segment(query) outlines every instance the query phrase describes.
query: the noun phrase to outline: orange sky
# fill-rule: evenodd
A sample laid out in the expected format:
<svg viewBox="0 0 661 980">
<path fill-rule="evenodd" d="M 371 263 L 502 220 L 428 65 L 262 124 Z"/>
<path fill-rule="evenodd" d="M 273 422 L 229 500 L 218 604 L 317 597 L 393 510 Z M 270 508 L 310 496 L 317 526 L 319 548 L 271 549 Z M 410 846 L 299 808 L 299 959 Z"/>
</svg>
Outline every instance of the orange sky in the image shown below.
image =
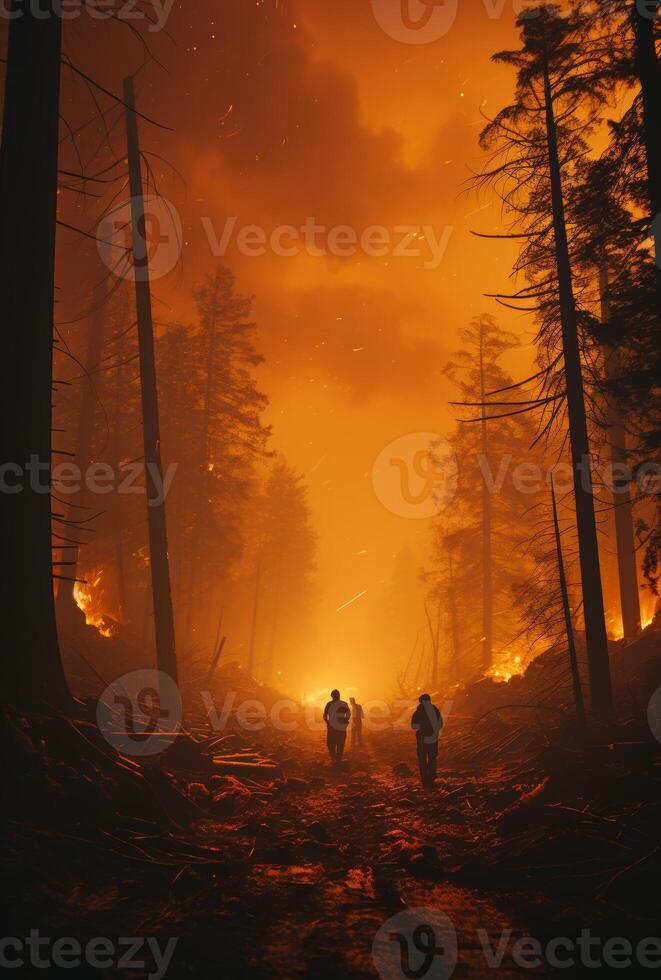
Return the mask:
<svg viewBox="0 0 661 980">
<path fill-rule="evenodd" d="M 430 269 L 427 244 L 419 239 L 420 257 L 356 255 L 350 258 L 240 254 L 233 242 L 223 260 L 235 270 L 241 291 L 255 294 L 262 349 L 267 359 L 260 380 L 271 401 L 268 418 L 274 427 L 274 444 L 306 478 L 318 534 L 321 596 L 319 633 L 325 667 L 304 680 L 320 687 L 339 679 L 358 683 L 374 670 L 363 670 L 379 597 L 390 581 L 396 554 L 408 546 L 421 566 L 428 548 L 429 522 L 392 515 L 375 497 L 370 476 L 373 461 L 390 441 L 408 432 L 447 432 L 452 422 L 447 400 L 454 395 L 440 371 L 456 343 L 456 330 L 481 310 L 498 312 L 481 294 L 504 287 L 510 266 L 510 247 L 474 239 L 469 230 L 496 231 L 500 212 L 491 199 L 466 192 L 464 182 L 481 163 L 477 141 L 483 114 L 496 111 L 511 94 L 512 73 L 489 62 L 490 54 L 516 41 L 512 3 L 503 4 L 502 17 L 494 17 L 494 0 L 461 4 L 446 34 L 432 43 L 412 44 L 391 38 L 379 25 L 368 0 L 224 2 L 201 1 L 173 9 L 167 27 L 175 42 L 157 32 L 148 41 L 168 72 L 150 64 L 139 78 L 139 107 L 174 129 L 172 133 L 143 124 L 140 135 L 158 179 L 158 190 L 174 203 L 183 222 L 185 245 L 178 269 L 154 283 L 158 319 L 192 320 L 191 287 L 215 262 L 202 221 L 219 237 L 228 218 L 237 217 L 236 229 L 258 223 L 268 234 L 281 223 L 299 227 L 309 218 L 328 228 L 347 224 L 360 236 L 371 224 L 387 227 L 397 242 L 396 226 L 428 226 L 448 243 L 441 263 Z M 121 25 L 112 25 L 114 40 L 103 53 L 80 40 L 88 28 L 73 24 L 69 43 L 77 64 L 115 92 L 120 90 L 122 74 L 141 62 L 138 44 Z M 500 322 L 530 343 L 532 323 L 504 310 Z M 83 96 L 80 81 L 66 81 L 66 102 L 74 115 Z M 422 612 L 422 589 L 414 579 L 410 589 Z M 186 186 L 160 161 L 162 156 L 182 173 Z M 74 243 L 63 233 L 59 247 L 65 256 Z M 362 591 L 364 595 L 339 613 L 336 608 Z M 516 356 L 522 367 L 532 353 L 526 349 Z M 400 0 L 375 0 L 397 7 Z M 120 128 L 112 137 L 121 146 Z"/>
</svg>

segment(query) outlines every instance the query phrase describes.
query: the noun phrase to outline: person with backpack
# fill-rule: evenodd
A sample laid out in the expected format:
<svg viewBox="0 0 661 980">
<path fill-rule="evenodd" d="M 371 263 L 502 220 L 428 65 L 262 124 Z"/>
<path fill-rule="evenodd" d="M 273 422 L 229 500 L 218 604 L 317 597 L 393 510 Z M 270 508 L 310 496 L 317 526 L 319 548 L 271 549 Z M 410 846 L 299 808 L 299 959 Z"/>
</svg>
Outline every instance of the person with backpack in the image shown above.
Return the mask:
<svg viewBox="0 0 661 980">
<path fill-rule="evenodd" d="M 433 789 L 437 770 L 438 741 L 443 725 L 443 721 L 440 710 L 432 703 L 430 694 L 422 694 L 419 699 L 419 704 L 412 717 L 411 727 L 416 733 L 417 752 L 421 781 L 424 788 Z"/>
</svg>

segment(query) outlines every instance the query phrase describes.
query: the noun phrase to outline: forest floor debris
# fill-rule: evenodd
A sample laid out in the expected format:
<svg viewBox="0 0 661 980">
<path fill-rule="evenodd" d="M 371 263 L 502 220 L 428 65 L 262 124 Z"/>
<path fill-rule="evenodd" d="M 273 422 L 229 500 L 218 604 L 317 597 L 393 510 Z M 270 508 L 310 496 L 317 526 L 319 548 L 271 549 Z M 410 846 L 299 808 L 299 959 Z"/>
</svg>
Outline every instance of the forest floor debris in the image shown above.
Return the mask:
<svg viewBox="0 0 661 980">
<path fill-rule="evenodd" d="M 661 749 L 633 708 L 644 700 L 642 691 L 630 683 L 631 697 L 610 742 L 597 733 L 581 740 L 568 718 L 542 722 L 532 709 L 504 709 L 484 715 L 484 692 L 468 691 L 451 713 L 440 744 L 438 785 L 432 792 L 420 788 L 416 774 L 415 747 L 410 731 L 366 732 L 364 747 L 349 752 L 340 770 L 330 769 L 322 734 L 301 730 L 286 734 L 268 728 L 247 737 L 231 719 L 221 738 L 195 720 L 173 750 L 154 761 L 140 762 L 117 756 L 88 719 L 45 718 L 28 724 L 17 715 L 4 719 L 2 739 L 15 792 L 3 816 L 8 843 L 2 865 L 16 899 L 11 918 L 17 930 L 35 925 L 59 935 L 76 922 L 76 936 L 147 934 L 178 939 L 173 977 L 209 976 L 222 960 L 224 975 L 235 977 L 374 977 L 370 951 L 373 936 L 387 918 L 407 906 L 439 907 L 455 921 L 462 951 L 459 976 L 492 976 L 480 958 L 474 931 L 497 923 L 543 940 L 591 926 L 604 935 L 625 936 L 632 942 L 655 931 L 655 912 L 647 899 L 661 869 L 658 830 L 661 813 Z M 499 976 L 521 975 L 507 955 Z M 481 701 L 471 716 L 465 710 L 471 698 Z M 650 663 L 639 674 L 649 683 Z"/>
</svg>

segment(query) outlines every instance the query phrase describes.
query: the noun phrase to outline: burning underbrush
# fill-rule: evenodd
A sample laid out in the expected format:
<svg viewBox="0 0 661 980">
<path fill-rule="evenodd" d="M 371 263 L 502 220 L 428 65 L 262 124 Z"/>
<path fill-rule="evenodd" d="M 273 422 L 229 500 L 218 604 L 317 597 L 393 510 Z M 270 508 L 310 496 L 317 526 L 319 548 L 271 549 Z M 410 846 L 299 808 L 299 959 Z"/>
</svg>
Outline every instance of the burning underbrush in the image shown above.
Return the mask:
<svg viewBox="0 0 661 980">
<path fill-rule="evenodd" d="M 523 712 L 521 716 L 538 728 L 542 717 L 546 717 L 546 725 L 554 729 L 553 717 L 560 726 L 576 717 L 570 663 L 566 649 L 558 646 L 533 659 L 524 671 L 505 674 L 494 671 L 488 676 L 460 689 L 455 698 L 453 711 L 477 719 L 482 715 L 509 710 Z M 618 716 L 621 720 L 644 717 L 645 709 L 651 695 L 661 683 L 661 621 L 643 631 L 636 641 L 630 643 L 620 640 L 611 644 L 610 653 L 612 681 Z M 589 706 L 589 691 L 584 638 L 579 634 L 576 639 L 578 666 L 584 702 Z"/>
</svg>

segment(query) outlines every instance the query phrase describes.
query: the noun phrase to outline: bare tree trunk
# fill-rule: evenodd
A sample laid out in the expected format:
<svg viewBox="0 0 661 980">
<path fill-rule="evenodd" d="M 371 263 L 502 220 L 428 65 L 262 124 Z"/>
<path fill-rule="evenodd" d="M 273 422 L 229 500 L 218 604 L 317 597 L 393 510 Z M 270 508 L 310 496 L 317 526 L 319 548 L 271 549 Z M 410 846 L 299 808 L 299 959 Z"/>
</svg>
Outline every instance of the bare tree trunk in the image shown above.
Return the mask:
<svg viewBox="0 0 661 980">
<path fill-rule="evenodd" d="M 562 599 L 565 628 L 569 654 L 576 714 L 578 723 L 582 728 L 585 724 L 585 710 L 577 659 L 572 621 L 562 549 L 562 544 L 553 479 L 551 479 L 551 487 L 554 529 L 556 548 L 558 573 Z"/>
<path fill-rule="evenodd" d="M 118 598 L 121 618 L 125 619 L 127 615 L 125 563 L 124 559 L 122 495 L 116 491 L 113 498 L 113 506 L 111 518 L 113 543 L 115 555 L 115 568 Z M 123 367 L 120 363 L 115 371 L 114 398 L 114 418 L 111 439 L 112 464 L 115 468 L 115 472 L 119 472 L 121 457 L 121 437 L 119 421 L 119 416 L 123 386 Z"/>
<path fill-rule="evenodd" d="M 635 0 L 631 5 L 631 12 L 635 41 L 635 68 L 640 81 L 643 110 L 643 137 L 645 145 L 647 162 L 648 193 L 651 219 L 658 218 L 653 227 L 657 267 L 661 267 L 661 77 L 655 42 L 655 27 L 659 14 L 660 2 L 649 2 L 641 4 L 639 0 Z"/>
<path fill-rule="evenodd" d="M 159 419 L 148 259 L 148 247 L 144 208 L 140 153 L 133 81 L 130 77 L 124 80 L 124 100 L 127 106 L 126 123 L 131 201 L 132 235 L 139 345 L 144 449 L 146 476 L 150 561 L 157 663 L 160 670 L 177 680 L 174 625 L 170 583 L 165 504 L 162 498 L 163 480 Z"/>
<path fill-rule="evenodd" d="M 451 549 L 448 553 L 449 567 L 448 596 L 449 612 L 453 653 L 454 677 L 455 682 L 460 681 L 461 657 L 460 649 L 459 628 L 456 601 L 456 589 L 454 575 L 454 563 Z"/>
<path fill-rule="evenodd" d="M 437 606 L 436 627 L 432 622 L 431 616 L 426 601 L 424 605 L 432 647 L 431 669 L 430 676 L 430 683 L 432 690 L 435 690 L 438 683 L 439 671 L 440 628 L 442 601 L 439 595 Z"/>
<path fill-rule="evenodd" d="M 482 662 L 485 671 L 492 667 L 493 655 L 493 600 L 492 537 L 492 499 L 487 480 L 483 478 L 482 493 L 482 546 L 483 568 L 483 617 Z M 487 465 L 489 448 L 486 412 L 484 408 L 481 424 L 481 451 L 484 463 L 484 472 L 488 472 Z M 481 323 L 480 330 L 479 364 L 480 368 L 480 403 L 485 404 L 484 354 L 483 327 Z"/>
<path fill-rule="evenodd" d="M 248 652 L 247 663 L 247 672 L 250 677 L 254 676 L 255 653 L 256 643 L 256 636 L 260 596 L 261 566 L 261 561 L 258 557 L 256 569 L 252 616 L 251 629 Z"/>
<path fill-rule="evenodd" d="M 154 630 L 153 621 L 153 596 L 148 581 L 146 585 L 144 598 L 141 611 L 141 646 L 144 651 L 149 645 L 149 639 Z"/>
<path fill-rule="evenodd" d="M 97 375 L 104 341 L 106 289 L 102 281 L 95 288 L 92 298 L 92 309 L 89 317 L 84 366 L 83 386 L 80 404 L 76 450 L 76 462 L 80 472 L 79 489 L 71 500 L 67 509 L 67 519 L 74 529 L 73 534 L 84 533 L 82 523 L 80 529 L 75 527 L 76 523 L 85 521 L 87 496 L 86 479 L 92 459 L 92 448 L 94 432 Z M 61 630 L 70 630 L 85 620 L 75 601 L 73 594 L 74 582 L 62 580 L 57 592 L 56 607 L 58 625 Z M 67 575 L 74 579 L 78 574 L 79 548 L 69 553 L 69 559 L 73 564 L 67 567 Z"/>
<path fill-rule="evenodd" d="M 441 596 L 439 595 L 437 605 L 437 614 L 436 629 L 434 647 L 434 660 L 432 672 L 432 684 L 436 690 L 439 680 L 439 666 L 440 648 L 441 626 L 442 604 Z"/>
<path fill-rule="evenodd" d="M 564 203 L 552 92 L 547 62 L 544 69 L 545 108 L 554 233 L 570 436 L 586 637 L 592 711 L 597 719 L 610 720 L 613 712 L 611 679 L 594 506 L 591 466 L 576 312 L 566 228 Z"/>
<path fill-rule="evenodd" d="M 640 631 L 641 619 L 634 531 L 633 508 L 630 491 L 630 481 L 620 474 L 628 470 L 626 435 L 620 406 L 616 398 L 611 395 L 608 402 L 609 438 L 612 464 L 614 471 L 612 479 L 613 487 L 614 514 L 621 613 L 624 637 L 628 640 L 634 639 Z M 600 270 L 601 321 L 605 324 L 611 319 L 608 298 L 608 275 L 606 266 L 602 263 Z M 611 349 L 606 351 L 605 364 L 606 377 L 611 380 L 619 378 L 620 372 L 620 358 L 617 350 Z"/>
<path fill-rule="evenodd" d="M 3 654 L 0 660 L 0 697 L 4 701 L 29 705 L 44 701 L 62 708 L 69 704 L 69 694 L 59 654 L 53 588 L 50 479 L 53 318 L 61 42 L 61 17 L 53 0 L 45 0 L 40 9 L 13 1 L 8 43 L 0 169 L 0 290 L 3 305 L 4 345 L 0 380 L 3 458 L 11 467 L 5 478 L 20 489 L 3 496 L 0 537 L 6 558 L 0 582 L 0 618 L 3 634 Z"/>
<path fill-rule="evenodd" d="M 209 478 L 210 452 L 209 438 L 210 428 L 211 402 L 215 376 L 216 321 L 214 317 L 209 330 L 209 343 L 207 351 L 207 368 L 200 450 L 200 482 L 201 491 L 198 496 L 193 522 L 190 552 L 191 556 L 189 597 L 188 599 L 186 624 L 184 633 L 187 643 L 191 643 L 196 609 L 199 577 L 199 551 L 202 521 L 202 511 L 205 507 L 207 498 L 206 485 Z"/>
<path fill-rule="evenodd" d="M 281 567 L 282 563 L 281 556 L 278 556 L 278 560 L 275 573 L 275 588 L 273 612 L 271 626 L 270 644 L 268 661 L 264 679 L 267 683 L 273 681 L 276 661 L 277 642 L 281 599 Z"/>
</svg>

